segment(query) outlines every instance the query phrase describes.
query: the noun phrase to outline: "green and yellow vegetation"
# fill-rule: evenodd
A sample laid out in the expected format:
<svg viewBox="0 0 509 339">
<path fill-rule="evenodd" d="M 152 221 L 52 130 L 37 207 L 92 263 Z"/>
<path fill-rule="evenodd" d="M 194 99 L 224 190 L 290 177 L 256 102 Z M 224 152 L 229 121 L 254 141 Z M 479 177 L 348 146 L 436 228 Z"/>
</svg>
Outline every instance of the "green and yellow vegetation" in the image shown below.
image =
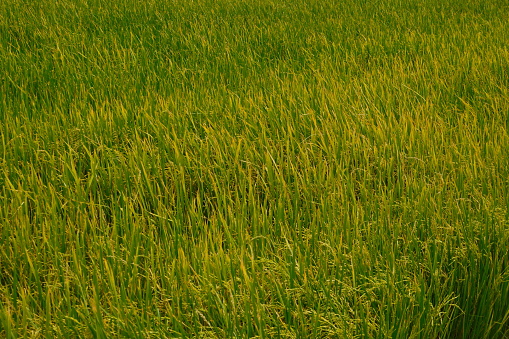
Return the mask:
<svg viewBox="0 0 509 339">
<path fill-rule="evenodd" d="M 509 3 L 504 0 L 327 0 L 1 0 L 0 13 L 0 336 L 8 338 L 411 338 L 509 338 Z"/>
</svg>

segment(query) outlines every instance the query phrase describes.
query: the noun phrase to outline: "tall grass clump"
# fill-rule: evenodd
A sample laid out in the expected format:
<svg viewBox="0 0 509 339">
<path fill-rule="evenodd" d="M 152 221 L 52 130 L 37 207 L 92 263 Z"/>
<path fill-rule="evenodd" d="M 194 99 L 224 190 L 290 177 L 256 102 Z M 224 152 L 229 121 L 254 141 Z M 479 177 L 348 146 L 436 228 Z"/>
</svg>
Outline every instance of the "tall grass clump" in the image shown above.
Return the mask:
<svg viewBox="0 0 509 339">
<path fill-rule="evenodd" d="M 114 338 L 509 338 L 509 6 L 506 1 L 488 0 L 281 1 L 271 0 L 118 0 L 2 0 L 0 10 L 0 336 L 8 338 Z"/>
</svg>

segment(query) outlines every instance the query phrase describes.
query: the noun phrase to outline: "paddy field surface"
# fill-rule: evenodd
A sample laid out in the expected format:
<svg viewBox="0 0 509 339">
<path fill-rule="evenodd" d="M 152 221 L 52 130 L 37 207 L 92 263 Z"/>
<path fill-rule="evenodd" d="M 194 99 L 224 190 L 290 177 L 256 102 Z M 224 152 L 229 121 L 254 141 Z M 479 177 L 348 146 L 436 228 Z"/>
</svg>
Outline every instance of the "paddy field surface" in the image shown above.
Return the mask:
<svg viewBox="0 0 509 339">
<path fill-rule="evenodd" d="M 0 5 L 0 337 L 15 338 L 509 338 L 509 3 L 504 0 L 373 0 L 142 0 L 1 0 Z"/>
</svg>

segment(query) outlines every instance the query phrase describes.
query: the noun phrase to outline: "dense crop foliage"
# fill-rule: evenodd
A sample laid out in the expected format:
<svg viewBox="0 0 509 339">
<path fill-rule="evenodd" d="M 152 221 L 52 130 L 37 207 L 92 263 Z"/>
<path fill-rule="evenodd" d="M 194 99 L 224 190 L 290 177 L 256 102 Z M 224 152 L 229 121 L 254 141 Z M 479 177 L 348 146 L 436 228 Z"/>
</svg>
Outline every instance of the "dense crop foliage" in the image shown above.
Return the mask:
<svg viewBox="0 0 509 339">
<path fill-rule="evenodd" d="M 1 0 L 0 15 L 0 337 L 53 337 L 351 338 L 509 338 L 509 4 L 501 0 L 374 0 L 294 0 Z"/>
</svg>

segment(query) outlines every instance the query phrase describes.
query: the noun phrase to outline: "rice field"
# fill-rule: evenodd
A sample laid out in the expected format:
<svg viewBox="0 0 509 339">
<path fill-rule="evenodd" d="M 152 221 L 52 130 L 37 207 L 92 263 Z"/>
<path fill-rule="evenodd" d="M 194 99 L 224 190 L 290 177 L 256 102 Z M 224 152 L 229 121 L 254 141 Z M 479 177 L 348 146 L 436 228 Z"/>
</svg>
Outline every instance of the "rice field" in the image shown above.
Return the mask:
<svg viewBox="0 0 509 339">
<path fill-rule="evenodd" d="M 509 3 L 504 0 L 327 0 L 1 0 L 0 13 L 0 338 L 509 338 Z"/>
</svg>

